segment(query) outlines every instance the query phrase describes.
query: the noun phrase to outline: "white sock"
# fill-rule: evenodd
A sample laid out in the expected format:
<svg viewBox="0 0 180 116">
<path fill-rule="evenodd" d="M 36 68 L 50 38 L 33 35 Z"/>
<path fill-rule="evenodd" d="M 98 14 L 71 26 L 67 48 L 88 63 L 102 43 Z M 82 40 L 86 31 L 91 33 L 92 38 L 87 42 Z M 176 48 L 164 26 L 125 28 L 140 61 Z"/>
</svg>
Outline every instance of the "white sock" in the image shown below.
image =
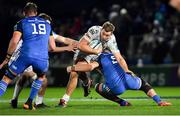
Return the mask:
<svg viewBox="0 0 180 116">
<path fill-rule="evenodd" d="M 11 99 L 18 99 L 20 93 L 23 88 L 22 86 L 19 86 L 19 84 L 16 84 L 14 89 L 13 98 Z"/>
<path fill-rule="evenodd" d="M 64 99 L 67 103 L 69 100 L 70 98 L 71 97 L 66 94 L 63 94 L 65 95 L 61 98 Z"/>
<path fill-rule="evenodd" d="M 44 103 L 43 102 L 43 96 L 38 96 L 38 94 L 35 100 L 35 103 L 36 105 Z"/>
</svg>

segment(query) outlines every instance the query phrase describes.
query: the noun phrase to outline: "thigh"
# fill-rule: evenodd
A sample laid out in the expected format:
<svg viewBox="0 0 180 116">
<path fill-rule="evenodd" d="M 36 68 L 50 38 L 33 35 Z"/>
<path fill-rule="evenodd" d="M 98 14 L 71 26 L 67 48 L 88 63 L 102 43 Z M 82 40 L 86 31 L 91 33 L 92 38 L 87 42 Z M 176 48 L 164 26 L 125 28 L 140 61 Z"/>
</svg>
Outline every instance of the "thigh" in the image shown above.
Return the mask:
<svg viewBox="0 0 180 116">
<path fill-rule="evenodd" d="M 48 70 L 49 64 L 48 60 L 41 60 L 33 59 L 32 64 L 33 71 L 39 76 L 37 77 L 44 75 Z"/>
<path fill-rule="evenodd" d="M 128 74 L 126 74 L 126 80 L 127 88 L 131 90 L 138 90 L 141 86 L 141 79 L 138 77 L 133 77 L 132 75 Z"/>
<path fill-rule="evenodd" d="M 17 59 L 13 60 L 11 64 L 9 65 L 9 69 L 15 74 L 17 75 L 23 72 L 30 64 L 30 60 L 29 60 L 26 58 L 20 55 Z"/>
</svg>

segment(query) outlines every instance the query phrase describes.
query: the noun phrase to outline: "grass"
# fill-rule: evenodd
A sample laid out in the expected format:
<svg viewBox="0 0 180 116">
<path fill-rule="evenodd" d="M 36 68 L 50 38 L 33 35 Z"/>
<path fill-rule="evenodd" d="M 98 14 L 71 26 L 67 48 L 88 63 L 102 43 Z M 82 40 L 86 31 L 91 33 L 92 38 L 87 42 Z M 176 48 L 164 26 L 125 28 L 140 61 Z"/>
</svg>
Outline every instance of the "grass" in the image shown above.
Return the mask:
<svg viewBox="0 0 180 116">
<path fill-rule="evenodd" d="M 24 110 L 22 106 L 29 94 L 30 89 L 28 88 L 24 89 L 20 96 L 19 101 L 18 108 L 13 110 L 10 106 L 9 102 L 12 96 L 13 90 L 13 88 L 8 88 L 8 89 L 5 95 L 0 98 L 0 115 L 180 115 L 180 87 L 158 87 L 160 88 L 155 88 L 156 92 L 162 97 L 162 100 L 165 100 L 170 102 L 174 105 L 167 107 L 161 107 L 157 106 L 155 102 L 147 97 L 146 96 L 143 92 L 139 91 L 128 91 L 124 93 L 121 97 L 127 100 L 133 104 L 133 106 L 127 107 L 119 107 L 117 104 L 110 101 L 104 99 L 100 96 L 92 89 L 92 91 L 89 97 L 85 98 L 83 96 L 82 88 L 80 88 L 76 89 L 74 93 L 71 98 L 72 98 L 70 102 L 68 103 L 68 107 L 66 108 L 55 107 L 58 103 L 60 96 L 61 98 L 65 91 L 65 88 L 48 88 L 46 92 L 46 94 L 44 98 L 44 102 L 51 107 L 49 108 L 42 109 L 38 109 L 34 111 Z"/>
</svg>

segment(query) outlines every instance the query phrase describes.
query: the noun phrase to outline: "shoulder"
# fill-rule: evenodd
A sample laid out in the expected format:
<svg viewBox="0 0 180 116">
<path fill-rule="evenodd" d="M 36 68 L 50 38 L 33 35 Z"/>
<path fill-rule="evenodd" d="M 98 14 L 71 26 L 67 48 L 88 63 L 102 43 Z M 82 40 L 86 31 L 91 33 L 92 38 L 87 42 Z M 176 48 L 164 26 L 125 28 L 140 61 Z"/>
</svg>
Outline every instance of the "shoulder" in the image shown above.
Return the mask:
<svg viewBox="0 0 180 116">
<path fill-rule="evenodd" d="M 93 35 L 91 36 L 99 35 L 99 34 L 101 30 L 101 26 L 93 26 L 88 29 L 88 34 Z"/>
<path fill-rule="evenodd" d="M 93 26 L 89 28 L 89 31 L 93 30 L 94 31 L 99 31 L 103 28 L 100 26 Z"/>
</svg>

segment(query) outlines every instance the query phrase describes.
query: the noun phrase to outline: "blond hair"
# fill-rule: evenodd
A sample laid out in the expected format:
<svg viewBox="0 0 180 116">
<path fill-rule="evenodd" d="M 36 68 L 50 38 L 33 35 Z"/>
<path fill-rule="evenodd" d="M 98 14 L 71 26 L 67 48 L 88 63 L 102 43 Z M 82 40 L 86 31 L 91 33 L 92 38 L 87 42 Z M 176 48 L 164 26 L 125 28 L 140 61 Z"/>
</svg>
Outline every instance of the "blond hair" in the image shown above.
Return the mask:
<svg viewBox="0 0 180 116">
<path fill-rule="evenodd" d="M 108 21 L 106 22 L 102 25 L 102 28 L 107 32 L 113 32 L 115 30 L 115 26 L 111 23 Z"/>
</svg>

